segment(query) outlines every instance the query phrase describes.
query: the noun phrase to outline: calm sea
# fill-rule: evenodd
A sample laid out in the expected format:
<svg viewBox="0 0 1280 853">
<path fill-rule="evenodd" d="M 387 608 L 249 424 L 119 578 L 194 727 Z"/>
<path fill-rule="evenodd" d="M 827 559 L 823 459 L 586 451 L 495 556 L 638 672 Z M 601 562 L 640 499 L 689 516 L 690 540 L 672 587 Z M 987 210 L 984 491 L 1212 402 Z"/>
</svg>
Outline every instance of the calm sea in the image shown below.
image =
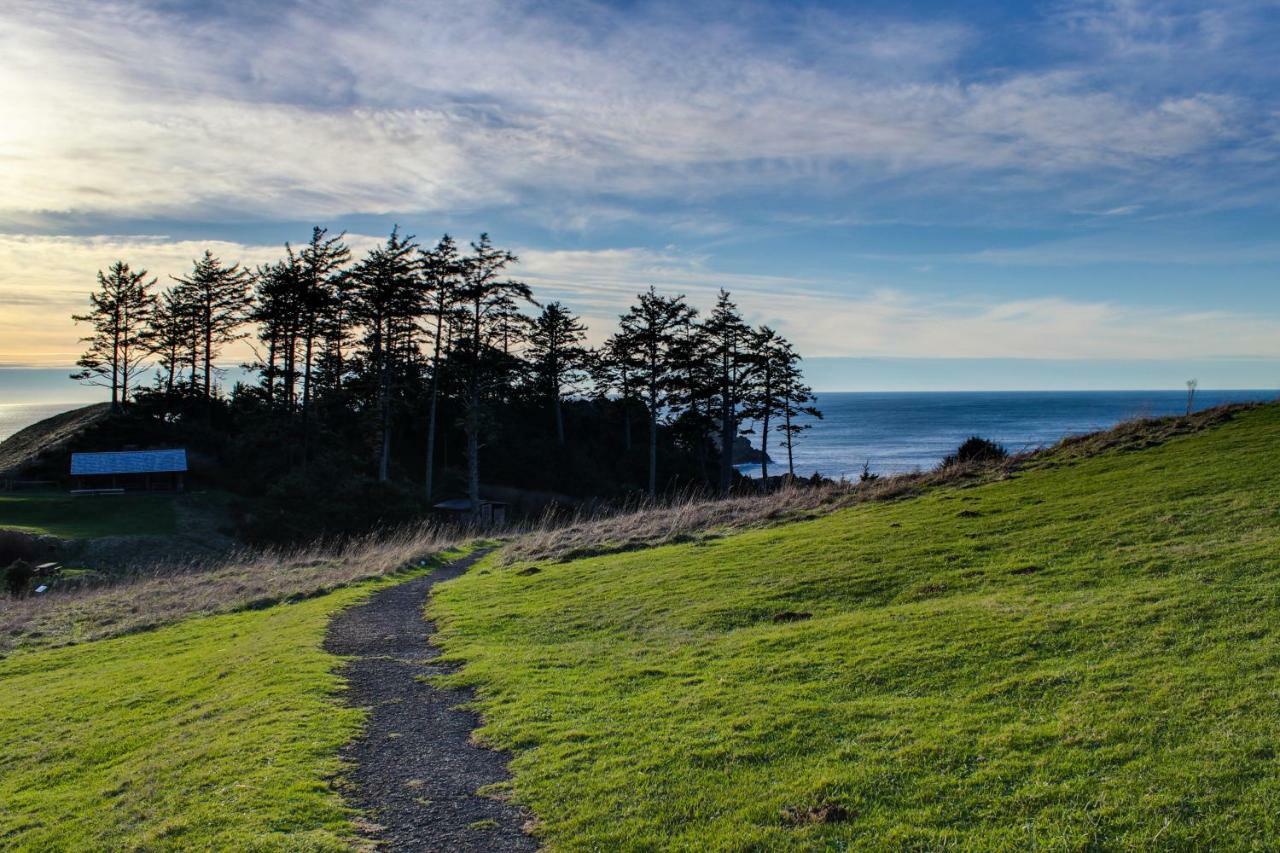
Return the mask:
<svg viewBox="0 0 1280 853">
<path fill-rule="evenodd" d="M 31 424 L 48 417 L 87 405 L 86 403 L 38 403 L 34 404 L 24 403 L 2 403 L 0 407 L 0 441 Z"/>
<path fill-rule="evenodd" d="M 866 461 L 876 473 L 897 473 L 931 468 L 972 434 L 992 439 L 1014 452 L 1051 445 L 1067 436 L 1107 428 L 1129 418 L 1178 414 L 1186 410 L 1186 393 L 1179 391 L 1112 392 L 954 392 L 828 393 L 819 395 L 818 406 L 825 416 L 798 439 L 795 452 L 797 474 L 806 476 L 816 471 L 830 477 L 857 477 Z M 1195 397 L 1195 408 L 1200 409 L 1226 403 L 1277 399 L 1277 391 L 1200 390 Z M 771 437 L 770 456 L 776 461 L 769 473 L 784 473 L 785 449 Z M 759 466 L 743 466 L 744 474 L 759 475 Z"/>
</svg>

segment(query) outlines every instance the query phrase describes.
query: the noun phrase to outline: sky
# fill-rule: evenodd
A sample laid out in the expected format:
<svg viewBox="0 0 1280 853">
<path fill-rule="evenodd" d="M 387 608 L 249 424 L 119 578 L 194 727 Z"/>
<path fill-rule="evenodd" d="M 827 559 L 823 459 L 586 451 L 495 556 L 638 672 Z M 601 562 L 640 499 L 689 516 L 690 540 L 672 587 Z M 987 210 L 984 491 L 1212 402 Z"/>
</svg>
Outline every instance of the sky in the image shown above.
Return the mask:
<svg viewBox="0 0 1280 853">
<path fill-rule="evenodd" d="M 1280 387 L 1280 0 L 979 2 L 487 2 L 249 2 L 6 0 L 0 17 L 0 370 L 0 396 L 39 380 L 41 396 L 81 393 L 60 377 L 79 354 L 71 313 L 83 310 L 96 271 L 119 257 L 167 282 L 205 249 L 251 266 L 279 256 L 284 241 L 303 242 L 315 223 L 345 232 L 356 250 L 378 243 L 396 225 L 428 242 L 447 231 L 464 242 L 484 231 L 522 258 L 515 274 L 584 316 L 598 341 L 639 291 L 653 285 L 707 308 L 721 286 L 732 291 L 750 322 L 774 325 L 806 356 L 814 386 L 824 390 L 1179 387 L 1193 375 L 1206 387 Z"/>
</svg>

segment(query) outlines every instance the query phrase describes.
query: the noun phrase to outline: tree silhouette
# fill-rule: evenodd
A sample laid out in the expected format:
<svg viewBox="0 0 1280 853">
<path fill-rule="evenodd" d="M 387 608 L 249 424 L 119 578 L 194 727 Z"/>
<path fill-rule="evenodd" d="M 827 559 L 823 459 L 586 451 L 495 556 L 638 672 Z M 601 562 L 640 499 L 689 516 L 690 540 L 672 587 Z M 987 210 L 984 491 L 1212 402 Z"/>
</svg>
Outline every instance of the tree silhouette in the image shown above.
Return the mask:
<svg viewBox="0 0 1280 853">
<path fill-rule="evenodd" d="M 657 496 L 657 438 L 659 419 L 678 393 L 679 366 L 676 358 L 681 334 L 696 317 L 696 310 L 686 304 L 684 296 L 662 297 L 651 286 L 648 291 L 638 295 L 639 302 L 620 318 L 619 346 L 635 375 L 648 412 L 649 428 L 647 493 L 651 499 Z"/>
<path fill-rule="evenodd" d="M 185 306 L 188 317 L 192 354 L 192 388 L 197 388 L 195 365 L 197 361 L 202 367 L 203 396 L 207 401 L 212 395 L 213 366 L 224 345 L 245 336 L 240 330 L 249 318 L 252 301 L 251 289 L 253 274 L 237 264 L 226 266 L 207 249 L 201 258 L 193 262 L 193 270 L 188 278 L 174 278 L 177 285 L 173 298 L 177 305 Z"/>
<path fill-rule="evenodd" d="M 727 494 L 732 484 L 734 443 L 738 435 L 741 410 L 754 366 L 750 351 L 751 331 L 745 323 L 727 291 L 721 289 L 715 306 L 701 327 L 701 333 L 705 340 L 709 357 L 716 371 L 716 412 L 719 425 L 720 464 L 718 488 L 721 494 Z"/>
<path fill-rule="evenodd" d="M 416 348 L 418 321 L 423 312 L 423 293 L 418 275 L 419 249 L 412 236 L 401 237 L 395 227 L 384 245 L 373 249 L 343 278 L 352 285 L 351 318 L 365 330 L 360 344 L 366 372 L 376 385 L 379 428 L 379 454 L 378 479 L 382 482 L 389 480 L 393 383 Z"/>
<path fill-rule="evenodd" d="M 582 345 L 587 328 L 559 302 L 550 302 L 533 322 L 529 338 L 531 368 L 539 394 L 550 402 L 557 442 L 562 448 L 565 444 L 565 434 L 562 401 L 566 391 L 576 390 L 585 377 L 588 364 L 588 352 Z"/>
<path fill-rule="evenodd" d="M 454 240 L 446 233 L 434 248 L 423 251 L 420 259 L 423 285 L 427 293 L 425 314 L 431 321 L 430 335 L 432 343 L 424 489 L 427 502 L 432 500 L 433 492 L 438 410 L 445 345 L 446 329 L 456 317 L 462 278 L 465 268 Z"/>
<path fill-rule="evenodd" d="M 465 261 L 457 300 L 465 309 L 466 336 L 459 347 L 459 356 L 464 365 L 466 380 L 464 429 L 467 443 L 468 496 L 473 514 L 478 513 L 480 484 L 479 455 L 486 414 L 485 406 L 496 390 L 496 381 L 507 374 L 510 351 L 508 312 L 512 301 L 532 302 L 532 293 L 527 284 L 502 277 L 506 268 L 518 260 L 513 253 L 493 247 L 488 234 L 481 234 L 478 241 L 471 243 L 472 253 Z"/>
<path fill-rule="evenodd" d="M 132 271 L 127 263 L 118 260 L 106 272 L 98 271 L 98 290 L 90 295 L 91 309 L 87 314 L 73 316 L 74 321 L 92 323 L 93 333 L 80 340 L 90 346 L 77 362 L 78 371 L 71 374 L 71 378 L 86 384 L 110 388 L 112 409 L 117 411 L 128 403 L 131 385 L 149 354 L 149 321 L 156 299 L 151 290 L 157 280 L 146 281 L 146 270 Z"/>
</svg>

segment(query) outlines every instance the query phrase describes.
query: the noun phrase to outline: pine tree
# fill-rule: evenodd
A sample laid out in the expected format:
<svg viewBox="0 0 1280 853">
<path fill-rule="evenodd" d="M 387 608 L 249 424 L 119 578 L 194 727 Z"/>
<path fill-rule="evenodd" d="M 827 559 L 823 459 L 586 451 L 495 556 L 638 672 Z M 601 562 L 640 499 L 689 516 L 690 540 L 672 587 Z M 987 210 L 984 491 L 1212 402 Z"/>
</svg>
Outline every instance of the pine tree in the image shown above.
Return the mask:
<svg viewBox="0 0 1280 853">
<path fill-rule="evenodd" d="M 178 288 L 173 287 L 160 294 L 149 322 L 149 345 L 151 353 L 157 357 L 162 372 L 164 392 L 167 399 L 173 397 L 184 366 L 190 363 L 186 355 L 186 348 L 193 335 L 193 317 Z"/>
<path fill-rule="evenodd" d="M 589 353 L 582 345 L 587 327 L 559 302 L 550 302 L 533 322 L 529 337 L 531 366 L 539 393 L 550 402 L 557 442 L 562 448 L 565 444 L 565 435 L 562 400 L 567 391 L 576 390 L 585 377 Z"/>
<path fill-rule="evenodd" d="M 128 402 L 131 386 L 149 354 L 150 315 L 154 308 L 155 297 L 151 290 L 157 280 L 146 281 L 146 269 L 135 272 L 124 261 L 117 261 L 107 272 L 99 271 L 97 275 L 98 290 L 90 294 L 91 310 L 86 314 L 73 316 L 73 321 L 92 323 L 94 333 L 80 340 L 90 346 L 76 363 L 80 370 L 71 374 L 71 378 L 86 384 L 110 389 L 112 409 L 117 411 Z"/>
<path fill-rule="evenodd" d="M 750 329 L 743 320 L 728 292 L 721 290 L 714 308 L 700 328 L 707 347 L 708 354 L 716 372 L 716 413 L 719 424 L 720 465 L 718 487 L 722 495 L 728 494 L 732 484 L 734 443 L 738 435 L 741 408 L 754 365 L 749 356 Z"/>
<path fill-rule="evenodd" d="M 255 299 L 251 319 L 257 326 L 257 338 L 266 349 L 265 356 L 260 355 L 259 370 L 262 376 L 263 390 L 268 403 L 279 403 L 286 411 L 291 411 L 296 401 L 297 374 L 295 370 L 300 326 L 300 273 L 298 257 L 286 246 L 286 258 L 268 265 L 260 266 L 257 271 Z"/>
<path fill-rule="evenodd" d="M 302 458 L 305 465 L 310 455 L 311 415 L 317 343 L 332 333 L 332 317 L 339 307 L 336 295 L 336 281 L 350 257 L 350 251 L 343 242 L 345 232 L 330 238 L 326 229 L 317 226 L 313 230 L 311 241 L 298 252 L 297 306 L 300 316 L 299 331 L 303 362 L 302 369 L 302 425 L 303 437 Z"/>
<path fill-rule="evenodd" d="M 783 375 L 789 368 L 790 344 L 770 327 L 763 326 L 751 336 L 749 343 L 749 357 L 753 364 L 752 379 L 747 388 L 744 403 L 743 416 L 758 423 L 761 428 L 761 477 L 767 490 L 769 480 L 769 458 L 768 451 L 770 430 L 774 415 L 782 414 L 786 404 L 783 389 Z"/>
<path fill-rule="evenodd" d="M 592 385 L 598 397 L 605 398 L 616 393 L 622 414 L 623 428 L 623 445 L 626 452 L 630 453 L 633 446 L 633 413 L 638 394 L 633 354 L 629 350 L 625 337 L 620 332 L 610 337 L 591 359 L 591 373 Z"/>
<path fill-rule="evenodd" d="M 798 420 L 802 416 L 819 419 L 824 416 L 813 404 L 816 400 L 811 388 L 804 384 L 800 366 L 801 358 L 789 342 L 784 342 L 778 349 L 779 356 L 776 362 L 782 407 L 780 411 L 783 421 L 782 431 L 788 459 L 788 472 L 791 478 L 795 478 L 794 453 L 795 443 L 803 432 L 811 428 L 812 424 Z"/>
<path fill-rule="evenodd" d="M 502 277 L 506 268 L 518 260 L 513 253 L 493 247 L 488 234 L 481 234 L 479 240 L 471 244 L 472 254 L 465 259 L 463 277 L 457 300 L 465 310 L 465 337 L 460 343 L 459 351 L 466 370 L 465 429 L 467 445 L 468 493 L 473 515 L 478 512 L 480 497 L 479 451 L 487 413 L 485 407 L 496 386 L 507 373 L 509 351 L 500 348 L 509 341 L 499 335 L 507 333 L 507 316 L 511 300 L 532 301 L 532 293 L 527 284 Z"/>
<path fill-rule="evenodd" d="M 423 286 L 426 290 L 427 314 L 431 319 L 432 349 L 424 488 L 426 500 L 431 502 L 433 495 L 436 435 L 446 330 L 456 316 L 464 266 L 455 241 L 446 233 L 434 248 L 422 251 L 420 260 Z"/>
<path fill-rule="evenodd" d="M 684 296 L 662 297 L 652 287 L 647 292 L 638 295 L 639 302 L 620 318 L 619 350 L 636 376 L 648 411 L 649 431 L 648 494 L 651 499 L 657 496 L 657 435 L 659 419 L 677 393 L 679 369 L 675 356 L 682 333 L 696 317 L 696 311 L 684 301 Z"/>
<path fill-rule="evenodd" d="M 173 278 L 177 284 L 174 301 L 186 307 L 191 321 L 189 332 L 192 345 L 192 361 L 200 363 L 203 386 L 202 393 L 205 400 L 211 399 L 214 364 L 223 346 L 245 336 L 240 330 L 248 319 L 252 301 L 251 289 L 254 274 L 237 263 L 227 267 L 207 249 L 202 258 L 195 261 L 189 278 Z M 193 365 L 192 384 L 196 388 L 195 369 Z"/>
<path fill-rule="evenodd" d="M 396 227 L 383 246 L 373 249 L 352 269 L 348 279 L 353 285 L 352 319 L 362 325 L 364 332 L 361 357 L 377 389 L 377 403 L 380 437 L 378 480 L 384 482 L 388 480 L 390 463 L 393 383 L 405 368 L 401 362 L 416 345 L 417 322 L 423 311 L 423 295 L 418 276 L 418 246 L 411 236 L 401 237 Z"/>
</svg>

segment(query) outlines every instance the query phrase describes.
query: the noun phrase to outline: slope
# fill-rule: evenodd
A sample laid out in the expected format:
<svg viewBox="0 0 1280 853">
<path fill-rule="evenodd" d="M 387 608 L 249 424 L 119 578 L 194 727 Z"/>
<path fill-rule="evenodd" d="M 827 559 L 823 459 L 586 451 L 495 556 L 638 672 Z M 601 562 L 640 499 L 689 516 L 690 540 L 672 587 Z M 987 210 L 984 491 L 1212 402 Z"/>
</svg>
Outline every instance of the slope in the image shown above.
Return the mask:
<svg viewBox="0 0 1280 853">
<path fill-rule="evenodd" d="M 1280 406 L 1241 412 L 1226 424 L 1149 448 L 1078 457 L 1071 447 L 1008 480 L 893 503 L 866 504 L 807 521 L 712 540 L 560 563 L 490 564 L 440 588 L 432 606 L 449 657 L 467 663 L 455 680 L 479 688 L 486 743 L 514 750 L 514 795 L 540 817 L 544 839 L 557 848 L 966 848 L 1123 846 L 1236 847 L 1280 845 L 1280 771 L 1275 752 L 1280 733 L 1280 462 Z"/>
</svg>

